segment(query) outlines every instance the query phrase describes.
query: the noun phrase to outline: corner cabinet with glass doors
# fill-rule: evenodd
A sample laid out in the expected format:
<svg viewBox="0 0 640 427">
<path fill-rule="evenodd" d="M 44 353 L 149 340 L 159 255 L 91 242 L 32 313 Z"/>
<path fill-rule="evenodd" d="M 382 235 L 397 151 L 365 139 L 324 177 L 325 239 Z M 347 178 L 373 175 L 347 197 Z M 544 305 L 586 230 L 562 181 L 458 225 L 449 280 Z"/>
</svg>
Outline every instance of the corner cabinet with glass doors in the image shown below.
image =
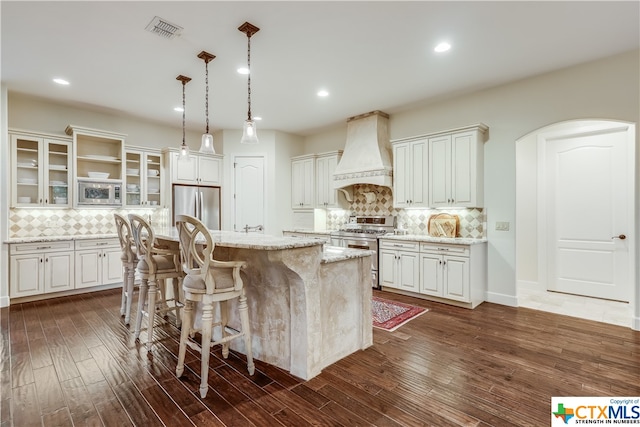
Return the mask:
<svg viewBox="0 0 640 427">
<path fill-rule="evenodd" d="M 11 143 L 11 207 L 57 207 L 68 208 L 71 204 L 71 196 L 73 192 L 68 190 L 72 179 L 72 140 L 63 136 L 55 136 L 26 131 L 10 130 L 9 134 Z"/>
<path fill-rule="evenodd" d="M 141 207 L 158 208 L 163 206 L 162 192 L 162 185 L 164 172 L 164 168 L 161 161 L 161 155 L 160 151 L 147 148 L 137 147 L 127 147 L 125 151 L 126 165 L 125 170 L 124 197 L 124 205 L 128 207 Z"/>
</svg>

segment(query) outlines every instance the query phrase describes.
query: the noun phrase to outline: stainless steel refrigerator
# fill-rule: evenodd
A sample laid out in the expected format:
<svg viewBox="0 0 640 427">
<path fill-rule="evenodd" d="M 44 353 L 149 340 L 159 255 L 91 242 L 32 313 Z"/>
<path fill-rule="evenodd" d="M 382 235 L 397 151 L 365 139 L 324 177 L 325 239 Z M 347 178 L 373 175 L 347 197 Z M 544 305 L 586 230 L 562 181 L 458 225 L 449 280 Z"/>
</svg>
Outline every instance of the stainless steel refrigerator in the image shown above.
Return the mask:
<svg viewBox="0 0 640 427">
<path fill-rule="evenodd" d="M 221 230 L 220 201 L 220 187 L 196 186 L 177 184 L 173 184 L 172 191 L 173 208 L 172 209 L 172 224 L 175 224 L 175 219 L 176 215 L 190 215 L 195 217 L 202 221 L 209 230 Z"/>
</svg>

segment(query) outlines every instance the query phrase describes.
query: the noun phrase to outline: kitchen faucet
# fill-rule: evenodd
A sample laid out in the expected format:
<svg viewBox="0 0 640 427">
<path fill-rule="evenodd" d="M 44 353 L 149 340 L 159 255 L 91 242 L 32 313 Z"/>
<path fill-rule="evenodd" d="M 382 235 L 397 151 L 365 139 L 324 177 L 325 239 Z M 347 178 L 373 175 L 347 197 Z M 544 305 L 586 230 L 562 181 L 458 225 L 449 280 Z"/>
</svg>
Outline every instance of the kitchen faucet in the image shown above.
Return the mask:
<svg viewBox="0 0 640 427">
<path fill-rule="evenodd" d="M 244 226 L 245 233 L 249 234 L 248 233 L 250 230 L 255 231 L 263 231 L 263 226 L 261 225 L 253 226 L 249 226 L 248 224 Z"/>
</svg>

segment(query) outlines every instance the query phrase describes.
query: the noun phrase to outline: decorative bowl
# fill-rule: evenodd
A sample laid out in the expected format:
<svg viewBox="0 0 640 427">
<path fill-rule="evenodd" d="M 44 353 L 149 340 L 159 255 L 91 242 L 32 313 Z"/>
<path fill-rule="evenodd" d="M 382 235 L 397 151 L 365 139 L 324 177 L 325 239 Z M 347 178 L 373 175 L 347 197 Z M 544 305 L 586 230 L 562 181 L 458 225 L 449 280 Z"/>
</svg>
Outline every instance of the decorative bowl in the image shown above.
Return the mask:
<svg viewBox="0 0 640 427">
<path fill-rule="evenodd" d="M 110 174 L 108 173 L 98 172 L 94 172 L 90 171 L 89 173 L 88 171 L 88 177 L 91 178 L 107 179 L 108 178 Z"/>
<path fill-rule="evenodd" d="M 126 174 L 129 175 L 139 175 L 139 169 L 126 168 Z"/>
</svg>

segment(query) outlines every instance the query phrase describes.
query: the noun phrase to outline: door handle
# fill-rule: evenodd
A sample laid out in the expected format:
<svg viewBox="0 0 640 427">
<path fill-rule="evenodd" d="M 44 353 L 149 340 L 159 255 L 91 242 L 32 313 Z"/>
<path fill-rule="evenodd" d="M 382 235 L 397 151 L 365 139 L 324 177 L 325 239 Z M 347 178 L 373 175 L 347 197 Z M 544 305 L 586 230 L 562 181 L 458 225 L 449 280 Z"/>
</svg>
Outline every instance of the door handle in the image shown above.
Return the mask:
<svg viewBox="0 0 640 427">
<path fill-rule="evenodd" d="M 617 236 L 613 236 L 612 239 L 617 239 L 624 240 L 626 239 L 626 235 L 622 234 L 621 234 Z"/>
</svg>

